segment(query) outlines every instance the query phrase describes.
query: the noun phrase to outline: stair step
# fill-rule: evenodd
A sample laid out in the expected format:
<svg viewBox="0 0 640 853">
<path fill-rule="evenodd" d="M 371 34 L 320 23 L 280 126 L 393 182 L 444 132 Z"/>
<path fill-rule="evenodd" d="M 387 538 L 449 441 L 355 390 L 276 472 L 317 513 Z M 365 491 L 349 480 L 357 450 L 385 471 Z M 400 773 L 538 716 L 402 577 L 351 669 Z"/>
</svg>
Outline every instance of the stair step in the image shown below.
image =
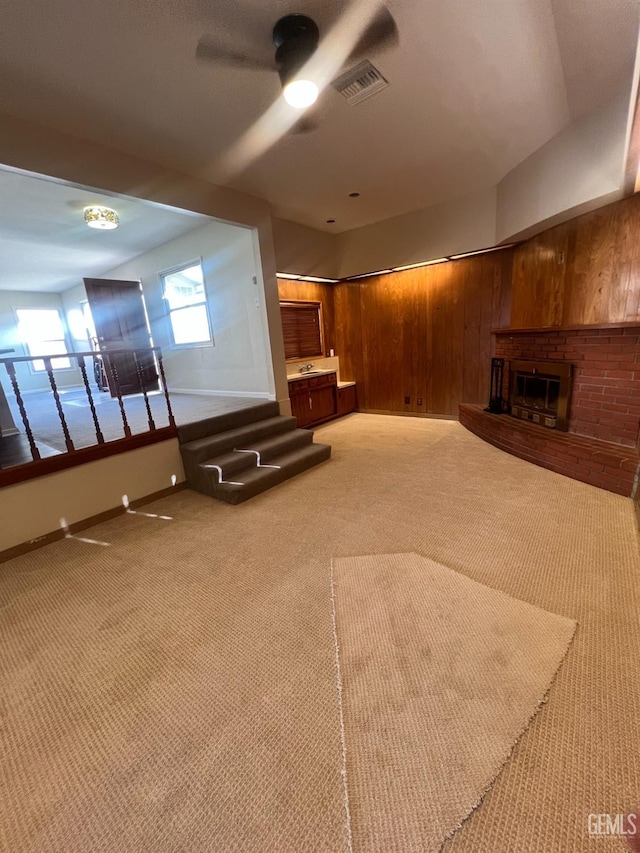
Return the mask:
<svg viewBox="0 0 640 853">
<path fill-rule="evenodd" d="M 255 422 L 277 416 L 279 412 L 279 404 L 274 401 L 264 401 L 251 406 L 188 424 L 180 425 L 178 429 L 178 438 L 181 445 L 216 434 L 228 431 Z"/>
<path fill-rule="evenodd" d="M 244 470 L 257 467 L 257 456 L 252 452 L 240 452 L 249 450 L 259 452 L 262 464 L 267 463 L 276 456 L 281 455 L 311 444 L 313 440 L 313 433 L 307 430 L 294 429 L 262 440 L 250 441 L 225 454 L 213 457 L 201 463 L 201 467 L 215 465 L 222 469 L 224 479 L 234 478 L 230 476 Z"/>
<path fill-rule="evenodd" d="M 278 415 L 223 432 L 197 439 L 181 445 L 180 449 L 185 465 L 197 465 L 207 460 L 229 452 L 238 447 L 248 447 L 252 444 L 262 439 L 296 429 L 297 423 L 295 417 Z"/>
<path fill-rule="evenodd" d="M 281 466 L 277 468 L 248 468 L 240 472 L 236 483 L 218 483 L 216 470 L 202 469 L 207 474 L 206 481 L 202 480 L 198 483 L 190 483 L 191 487 L 232 504 L 237 504 L 245 501 L 329 458 L 332 449 L 329 445 L 309 444 L 289 452 L 273 457 L 269 464 Z"/>
<path fill-rule="evenodd" d="M 275 457 L 291 450 L 309 445 L 313 442 L 313 431 L 302 429 L 295 429 L 277 435 L 255 441 L 250 442 L 243 445 L 238 445 L 237 449 L 245 449 L 259 451 L 262 462 L 267 462 Z"/>
</svg>

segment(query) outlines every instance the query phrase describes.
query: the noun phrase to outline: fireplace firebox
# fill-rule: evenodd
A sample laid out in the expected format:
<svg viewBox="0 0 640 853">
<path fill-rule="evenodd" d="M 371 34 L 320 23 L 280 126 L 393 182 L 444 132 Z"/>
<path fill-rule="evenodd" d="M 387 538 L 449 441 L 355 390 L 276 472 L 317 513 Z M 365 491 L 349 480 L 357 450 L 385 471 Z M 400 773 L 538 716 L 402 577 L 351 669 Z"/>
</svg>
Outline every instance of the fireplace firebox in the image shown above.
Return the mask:
<svg viewBox="0 0 640 853">
<path fill-rule="evenodd" d="M 566 362 L 556 362 L 515 360 L 510 363 L 510 387 L 509 412 L 512 416 L 534 422 L 548 428 L 566 431 L 568 427 L 568 409 L 571 387 L 571 365 Z"/>
</svg>

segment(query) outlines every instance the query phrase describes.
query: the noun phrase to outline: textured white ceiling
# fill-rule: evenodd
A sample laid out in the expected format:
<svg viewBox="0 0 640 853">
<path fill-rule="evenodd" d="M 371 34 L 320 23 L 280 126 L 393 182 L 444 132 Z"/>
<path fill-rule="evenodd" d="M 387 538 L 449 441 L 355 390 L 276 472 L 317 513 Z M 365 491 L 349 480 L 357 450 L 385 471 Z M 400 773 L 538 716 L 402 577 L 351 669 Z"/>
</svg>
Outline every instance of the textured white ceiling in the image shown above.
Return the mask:
<svg viewBox="0 0 640 853">
<path fill-rule="evenodd" d="M 81 283 L 84 276 L 99 276 L 111 269 L 149 250 L 210 221 L 208 217 L 161 207 L 130 199 L 82 189 L 0 169 L 0 290 L 59 292 Z M 112 231 L 98 231 L 87 227 L 83 218 L 83 207 L 96 204 L 117 209 L 121 227 Z"/>
<path fill-rule="evenodd" d="M 400 47 L 369 57 L 391 83 L 381 94 L 352 108 L 331 87 L 323 93 L 314 114 L 323 121 L 317 133 L 287 136 L 238 172 L 230 173 L 224 167 L 246 133 L 279 97 L 277 74 L 198 64 L 193 55 L 199 36 L 207 31 L 266 60 L 272 56 L 271 29 L 277 18 L 291 11 L 311 14 L 326 35 L 347 6 L 342 0 L 114 0 L 65 0 L 65 4 L 41 0 L 4 0 L 0 42 L 1 108 L 10 113 L 232 186 L 271 201 L 276 215 L 313 226 L 341 231 L 491 186 L 576 117 L 585 114 L 630 85 L 637 34 L 637 0 L 387 0 L 399 27 Z M 357 201 L 347 197 L 350 191 L 362 193 Z M 337 219 L 335 226 L 324 225 L 327 218 Z"/>
</svg>

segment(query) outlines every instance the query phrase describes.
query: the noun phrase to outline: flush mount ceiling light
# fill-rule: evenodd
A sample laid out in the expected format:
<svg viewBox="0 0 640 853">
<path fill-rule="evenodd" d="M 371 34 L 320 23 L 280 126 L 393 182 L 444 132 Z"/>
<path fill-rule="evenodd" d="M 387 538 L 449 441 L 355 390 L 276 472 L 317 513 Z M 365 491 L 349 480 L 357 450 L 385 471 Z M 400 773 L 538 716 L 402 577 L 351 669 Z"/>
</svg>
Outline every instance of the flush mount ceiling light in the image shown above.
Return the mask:
<svg viewBox="0 0 640 853">
<path fill-rule="evenodd" d="M 86 224 L 90 227 L 99 230 L 112 230 L 117 228 L 119 224 L 119 218 L 117 212 L 110 208 L 99 206 L 89 206 L 84 208 L 84 219 Z"/>
</svg>

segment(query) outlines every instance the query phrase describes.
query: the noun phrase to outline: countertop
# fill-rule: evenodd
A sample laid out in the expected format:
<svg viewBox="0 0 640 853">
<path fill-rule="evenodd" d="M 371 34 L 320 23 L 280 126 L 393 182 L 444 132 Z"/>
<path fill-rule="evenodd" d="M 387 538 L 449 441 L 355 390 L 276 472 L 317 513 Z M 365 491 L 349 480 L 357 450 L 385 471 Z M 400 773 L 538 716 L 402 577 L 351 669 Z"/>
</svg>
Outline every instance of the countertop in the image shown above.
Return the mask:
<svg viewBox="0 0 640 853">
<path fill-rule="evenodd" d="M 306 373 L 302 373 L 290 374 L 287 376 L 288 382 L 295 381 L 302 379 L 323 375 L 334 374 L 338 372 L 334 369 L 327 369 L 325 370 L 316 370 Z M 337 381 L 337 388 L 344 388 L 356 385 L 355 381 Z"/>
</svg>

